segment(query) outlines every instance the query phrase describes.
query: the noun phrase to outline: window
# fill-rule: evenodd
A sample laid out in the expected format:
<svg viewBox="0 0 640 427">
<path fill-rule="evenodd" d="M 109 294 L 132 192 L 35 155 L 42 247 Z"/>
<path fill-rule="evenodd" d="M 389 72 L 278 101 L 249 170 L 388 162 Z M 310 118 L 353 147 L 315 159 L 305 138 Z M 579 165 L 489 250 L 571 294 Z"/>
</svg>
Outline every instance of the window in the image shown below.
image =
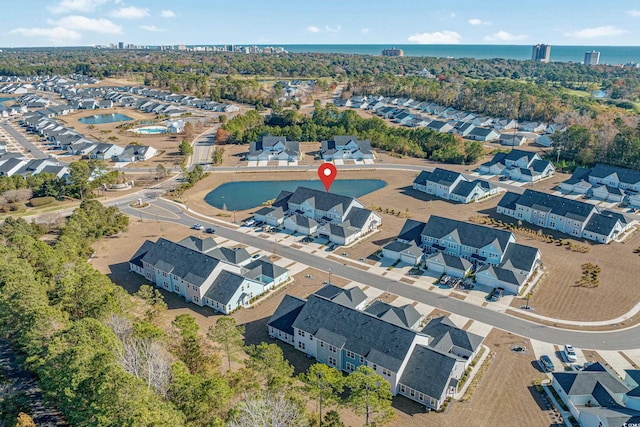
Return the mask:
<svg viewBox="0 0 640 427">
<path fill-rule="evenodd" d="M 353 364 L 348 362 L 346 364 L 346 370 L 349 372 L 353 372 L 355 369 Z"/>
<path fill-rule="evenodd" d="M 335 366 L 336 366 L 337 363 L 335 358 L 330 356 L 328 360 L 330 365 Z"/>
<path fill-rule="evenodd" d="M 193 299 L 195 302 L 198 302 L 199 299 L 198 296 L 194 296 Z"/>
<path fill-rule="evenodd" d="M 335 347 L 331 345 L 329 345 L 329 351 L 335 353 L 336 353 L 336 347 Z"/>
<path fill-rule="evenodd" d="M 312 341 L 313 341 L 313 337 L 314 336 L 310 335 L 309 340 Z"/>
<path fill-rule="evenodd" d="M 298 343 L 298 348 L 302 349 L 300 350 L 305 350 L 305 343 L 304 343 L 300 341 Z"/>
<path fill-rule="evenodd" d="M 415 390 L 411 389 L 410 391 L 410 395 L 411 397 L 415 397 Z"/>
<path fill-rule="evenodd" d="M 363 356 L 359 356 L 359 361 L 362 365 L 365 361 L 365 360 Z"/>
<path fill-rule="evenodd" d="M 376 364 L 372 364 L 372 369 L 375 371 L 377 371 L 377 366 Z"/>
<path fill-rule="evenodd" d="M 302 338 L 303 337 L 305 336 L 305 332 L 300 330 L 299 329 L 299 334 Z"/>
<path fill-rule="evenodd" d="M 419 392 L 418 395 L 419 400 L 423 401 L 424 399 L 424 394 Z"/>
<path fill-rule="evenodd" d="M 385 368 L 382 368 L 382 374 L 387 376 L 390 377 L 391 377 L 391 371 Z"/>
<path fill-rule="evenodd" d="M 324 348 L 324 342 L 320 341 L 320 347 Z"/>
<path fill-rule="evenodd" d="M 403 393 L 405 393 L 406 389 L 404 385 L 400 385 L 400 391 Z"/>
<path fill-rule="evenodd" d="M 348 358 L 355 359 L 355 354 L 351 351 L 346 351 L 346 355 Z"/>
<path fill-rule="evenodd" d="M 556 223 L 552 221 L 553 222 L 550 222 L 549 226 L 551 227 L 549 228 L 554 228 L 556 227 Z"/>
</svg>

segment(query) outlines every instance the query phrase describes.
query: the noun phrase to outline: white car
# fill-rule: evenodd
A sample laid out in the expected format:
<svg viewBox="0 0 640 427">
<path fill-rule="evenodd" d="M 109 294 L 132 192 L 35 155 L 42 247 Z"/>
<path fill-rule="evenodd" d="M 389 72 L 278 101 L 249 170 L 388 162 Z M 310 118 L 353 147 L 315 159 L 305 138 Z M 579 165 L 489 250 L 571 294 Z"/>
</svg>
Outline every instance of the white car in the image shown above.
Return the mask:
<svg viewBox="0 0 640 427">
<path fill-rule="evenodd" d="M 247 226 L 251 226 L 255 224 L 255 220 L 254 219 L 250 219 L 246 221 L 245 220 L 245 225 Z"/>
<path fill-rule="evenodd" d="M 564 347 L 564 355 L 567 361 L 570 362 L 576 362 L 577 360 L 577 356 L 575 351 L 572 345 L 566 344 Z"/>
</svg>

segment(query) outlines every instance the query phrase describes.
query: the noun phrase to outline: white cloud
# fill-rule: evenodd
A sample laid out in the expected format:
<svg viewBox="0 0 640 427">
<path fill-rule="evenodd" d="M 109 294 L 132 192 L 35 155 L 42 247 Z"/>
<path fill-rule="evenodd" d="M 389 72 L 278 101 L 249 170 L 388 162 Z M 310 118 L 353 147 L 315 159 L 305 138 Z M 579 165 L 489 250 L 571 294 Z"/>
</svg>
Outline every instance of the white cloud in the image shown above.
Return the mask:
<svg viewBox="0 0 640 427">
<path fill-rule="evenodd" d="M 117 18 L 126 19 L 140 19 L 149 16 L 149 10 L 145 8 L 140 8 L 133 6 L 127 7 L 122 7 L 118 9 L 111 12 L 110 16 Z"/>
<path fill-rule="evenodd" d="M 176 17 L 176 13 L 174 11 L 170 10 L 162 10 L 161 12 L 161 16 L 165 18 L 172 18 Z"/>
<path fill-rule="evenodd" d="M 486 26 L 492 25 L 492 22 L 490 21 L 484 21 L 480 19 L 476 18 L 471 18 L 473 19 L 469 19 L 468 22 L 471 25 L 475 26 L 484 25 L 488 25 Z"/>
<path fill-rule="evenodd" d="M 361 31 L 362 34 L 368 34 L 372 31 L 368 28 L 362 28 Z"/>
<path fill-rule="evenodd" d="M 110 1 L 111 0 L 61 0 L 58 4 L 47 8 L 52 12 L 58 14 L 73 12 L 93 12 L 97 7 Z M 114 2 L 118 4 L 119 0 Z"/>
<path fill-rule="evenodd" d="M 92 31 L 100 33 L 113 34 L 122 34 L 122 27 L 107 19 L 101 18 L 90 18 L 83 16 L 75 15 L 71 15 L 62 18 L 55 22 L 49 21 L 51 23 L 64 28 L 75 31 Z"/>
<path fill-rule="evenodd" d="M 578 38 L 593 38 L 613 36 L 621 35 L 626 33 L 629 31 L 611 26 L 599 26 L 601 27 L 586 28 L 567 33 L 565 33 L 566 36 Z"/>
<path fill-rule="evenodd" d="M 314 26 L 309 26 L 306 28 L 308 32 L 315 33 L 316 33 L 320 32 L 320 29 L 318 27 Z"/>
<path fill-rule="evenodd" d="M 55 44 L 65 44 L 70 42 L 79 40 L 81 38 L 81 34 L 77 32 L 63 27 L 57 26 L 58 27 L 46 28 L 18 28 L 10 31 L 10 34 L 16 34 L 27 37 L 43 37 L 51 41 Z"/>
<path fill-rule="evenodd" d="M 629 15 L 635 17 L 640 17 L 640 10 L 628 10 L 627 13 Z"/>
<path fill-rule="evenodd" d="M 151 32 L 162 32 L 166 31 L 165 29 L 157 27 L 158 26 L 152 25 L 143 25 L 139 27 L 142 29 Z"/>
<path fill-rule="evenodd" d="M 335 27 L 325 26 L 325 31 L 331 33 L 336 33 L 341 31 L 341 27 L 342 26 L 338 25 Z"/>
<path fill-rule="evenodd" d="M 441 31 L 429 33 L 417 33 L 412 35 L 408 37 L 408 41 L 413 42 L 420 44 L 456 44 L 460 43 L 461 35 L 454 31 L 445 30 Z"/>
<path fill-rule="evenodd" d="M 493 34 L 494 35 L 485 36 L 483 40 L 490 41 L 506 41 L 510 42 L 523 40 L 528 38 L 529 36 L 525 34 L 512 34 L 506 31 L 501 30 Z"/>
</svg>

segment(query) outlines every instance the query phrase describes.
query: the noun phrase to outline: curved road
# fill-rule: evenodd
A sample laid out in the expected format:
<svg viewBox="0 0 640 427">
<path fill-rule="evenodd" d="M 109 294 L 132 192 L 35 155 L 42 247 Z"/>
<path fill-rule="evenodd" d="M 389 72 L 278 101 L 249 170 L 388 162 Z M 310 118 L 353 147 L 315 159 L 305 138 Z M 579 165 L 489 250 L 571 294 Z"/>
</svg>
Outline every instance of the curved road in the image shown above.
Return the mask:
<svg viewBox="0 0 640 427">
<path fill-rule="evenodd" d="M 234 230 L 218 223 L 210 222 L 186 214 L 177 206 L 160 199 L 151 202 L 175 214 L 176 218 L 166 218 L 145 214 L 144 210 L 133 209 L 125 206 L 120 210 L 136 218 L 158 219 L 183 225 L 189 227 L 196 223 L 201 223 L 206 227 L 211 226 L 216 228 L 216 234 L 224 238 L 238 241 L 272 253 L 277 246 L 278 255 L 324 271 L 331 269 L 332 273 L 347 279 L 355 281 L 420 302 L 526 337 L 561 345 L 568 342 L 579 348 L 599 350 L 620 350 L 640 348 L 640 325 L 623 330 L 604 332 L 585 332 L 548 327 L 503 313 L 497 312 L 456 299 L 444 296 L 333 261 L 248 234 Z"/>
</svg>

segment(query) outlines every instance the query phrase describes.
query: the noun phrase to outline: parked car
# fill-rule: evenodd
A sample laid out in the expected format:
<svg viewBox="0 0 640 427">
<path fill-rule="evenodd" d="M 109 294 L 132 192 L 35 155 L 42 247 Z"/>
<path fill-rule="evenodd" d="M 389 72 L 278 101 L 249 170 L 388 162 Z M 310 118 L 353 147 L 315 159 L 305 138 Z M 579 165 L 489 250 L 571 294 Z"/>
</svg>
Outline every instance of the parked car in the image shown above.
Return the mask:
<svg viewBox="0 0 640 427">
<path fill-rule="evenodd" d="M 209 234 L 213 234 L 215 233 L 215 229 L 213 228 L 206 228 L 205 232 Z"/>
<path fill-rule="evenodd" d="M 194 224 L 192 227 L 192 229 L 196 230 L 200 230 L 200 231 L 204 230 L 204 226 L 200 224 Z"/>
<path fill-rule="evenodd" d="M 555 369 L 555 367 L 549 356 L 545 355 L 542 355 L 538 361 L 540 365 L 544 372 L 553 372 Z"/>
<path fill-rule="evenodd" d="M 255 224 L 255 220 L 253 219 L 247 219 L 249 220 L 245 221 L 245 225 L 247 226 L 251 226 Z"/>
<path fill-rule="evenodd" d="M 252 259 L 255 259 L 260 258 L 261 255 L 260 254 L 256 254 L 252 256 Z"/>
<path fill-rule="evenodd" d="M 499 301 L 502 297 L 504 294 L 504 288 L 502 288 L 498 287 L 493 290 L 490 296 L 490 301 Z"/>
<path fill-rule="evenodd" d="M 575 351 L 571 344 L 566 344 L 564 347 L 564 351 L 563 351 L 565 359 L 569 362 L 574 362 L 577 360 L 577 356 Z"/>
</svg>

